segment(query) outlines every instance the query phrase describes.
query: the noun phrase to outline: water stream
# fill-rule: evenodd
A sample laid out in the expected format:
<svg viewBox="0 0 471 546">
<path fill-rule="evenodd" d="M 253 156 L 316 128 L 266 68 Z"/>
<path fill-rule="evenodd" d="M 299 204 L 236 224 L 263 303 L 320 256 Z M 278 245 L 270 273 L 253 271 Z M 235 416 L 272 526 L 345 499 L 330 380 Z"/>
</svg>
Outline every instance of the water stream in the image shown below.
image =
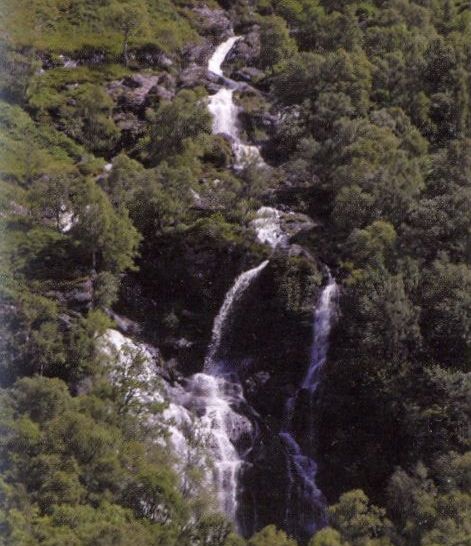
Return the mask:
<svg viewBox="0 0 471 546">
<path fill-rule="evenodd" d="M 313 457 L 303 451 L 296 438 L 294 427 L 295 412 L 298 399 L 302 392 L 306 392 L 311 405 L 319 383 L 321 371 L 326 362 L 329 344 L 329 337 L 336 313 L 336 304 L 338 293 L 338 286 L 329 271 L 327 284 L 323 289 L 314 310 L 313 337 L 310 362 L 301 385 L 294 394 L 286 401 L 283 429 L 280 433 L 280 437 L 284 443 L 287 454 L 288 468 L 288 482 L 286 492 L 286 501 L 285 522 L 286 528 L 297 534 L 303 534 L 308 537 L 326 523 L 326 501 L 316 483 L 317 465 Z M 314 433 L 311 424 L 305 432 L 311 439 Z"/>
<path fill-rule="evenodd" d="M 267 265 L 269 261 L 264 261 L 259 265 L 239 275 L 225 296 L 223 303 L 214 321 L 211 340 L 205 362 L 204 373 L 197 373 L 186 379 L 182 385 L 163 385 L 163 394 L 157 391 L 147 391 L 145 385 L 151 385 L 155 372 L 152 367 L 151 353 L 145 345 L 136 343 L 115 330 L 109 330 L 105 338 L 105 344 L 118 352 L 121 370 L 127 374 L 127 370 L 132 364 L 133 358 L 138 354 L 143 357 L 144 362 L 139 373 L 139 381 L 142 386 L 138 388 L 135 394 L 141 401 L 151 403 L 169 401 L 169 407 L 162 413 L 169 429 L 171 442 L 175 453 L 181 462 L 198 455 L 194 450 L 192 438 L 196 432 L 204 437 L 204 443 L 209 452 L 212 468 L 206 467 L 205 462 L 201 460 L 201 469 L 206 471 L 208 486 L 214 488 L 217 496 L 217 507 L 236 523 L 237 518 L 238 476 L 243 460 L 243 453 L 247 439 L 254 436 L 254 426 L 249 416 L 253 415 L 243 395 L 243 390 L 236 373 L 227 366 L 222 359 L 217 360 L 226 328 L 235 307 L 251 284 Z M 111 379 L 117 381 L 116 371 Z"/>
<path fill-rule="evenodd" d="M 222 65 L 227 56 L 234 45 L 242 37 L 238 36 L 234 36 L 229 38 L 218 46 L 208 62 L 208 70 L 213 73 L 220 76 L 224 84 L 219 91 L 209 97 L 208 108 L 213 118 L 213 134 L 222 134 L 230 137 L 235 157 L 234 166 L 236 170 L 240 170 L 248 163 L 255 163 L 261 165 L 265 165 L 257 146 L 251 145 L 243 142 L 240 136 L 240 125 L 238 119 L 240 108 L 234 103 L 234 92 L 242 88 L 241 84 L 224 76 L 222 69 Z"/>
<path fill-rule="evenodd" d="M 200 455 L 194 448 L 194 433 L 201 433 L 213 464 L 209 467 L 203 459 L 199 463 L 206 474 L 206 484 L 214 490 L 218 508 L 237 524 L 238 494 L 240 471 L 256 436 L 257 416 L 246 402 L 238 375 L 222 353 L 225 337 L 231 324 L 232 315 L 248 289 L 268 264 L 267 260 L 239 275 L 227 292 L 213 324 L 211 337 L 204 363 L 203 371 L 185 379 L 181 384 L 164 384 L 163 394 L 141 391 L 136 394 L 148 402 L 160 402 L 165 399 L 170 403 L 162 415 L 169 425 L 171 445 L 180 463 L 184 480 L 184 460 L 197 460 Z M 335 318 L 338 286 L 330 275 L 314 310 L 313 338 L 310 361 L 305 375 L 296 393 L 286 402 L 284 422 L 279 435 L 285 449 L 287 465 L 287 483 L 285 493 L 285 529 L 294 534 L 310 535 L 324 523 L 325 499 L 316 484 L 317 465 L 314 458 L 303 450 L 295 432 L 296 404 L 301 393 L 312 400 L 319 383 L 320 373 L 326 361 L 330 331 Z M 213 117 L 213 130 L 215 134 L 224 134 L 230 138 L 234 152 L 236 169 L 242 168 L 248 159 L 264 164 L 257 147 L 244 143 L 241 139 L 238 118 L 239 110 L 232 97 L 240 84 L 224 77 L 221 66 L 231 49 L 241 37 L 233 36 L 218 46 L 208 63 L 208 70 L 219 76 L 222 82 L 220 90 L 209 98 L 208 107 Z M 271 207 L 261 207 L 253 223 L 258 240 L 274 249 L 288 242 L 288 236 L 281 226 L 281 212 Z M 151 365 L 152 356 L 147 347 L 137 344 L 115 331 L 108 331 L 108 342 L 122 352 L 123 346 L 128 343 L 136 350 L 142 351 L 148 362 L 141 372 L 143 383 L 150 382 L 155 372 Z M 306 435 L 312 434 L 312 430 L 305 430 Z M 124 350 L 125 367 L 127 356 Z"/>
<path fill-rule="evenodd" d="M 323 289 L 314 310 L 313 337 L 310 362 L 304 378 L 296 393 L 286 402 L 284 423 L 279 435 L 285 447 L 287 464 L 287 483 L 285 499 L 285 528 L 295 534 L 310 535 L 325 522 L 325 499 L 316 484 L 317 465 L 314 459 L 303 451 L 295 436 L 294 425 L 296 403 L 301 392 L 307 393 L 311 402 L 319 382 L 320 372 L 326 361 L 330 331 L 335 317 L 336 298 L 338 287 L 330 273 L 327 284 Z M 241 37 L 233 36 L 218 46 L 208 63 L 208 70 L 220 76 L 222 81 L 222 88 L 209 98 L 208 108 L 213 118 L 213 133 L 230 136 L 235 157 L 235 168 L 240 170 L 246 162 L 251 160 L 263 164 L 258 148 L 243 142 L 240 135 L 240 127 L 238 119 L 239 109 L 234 100 L 234 92 L 241 89 L 240 84 L 224 76 L 222 69 L 222 64 L 234 45 Z M 258 273 L 267 265 L 265 261 L 260 266 L 240 275 L 227 295 L 219 313 L 214 322 L 213 336 L 205 363 L 205 372 L 219 373 L 224 372 L 224 363 L 218 362 L 216 358 L 224 332 L 224 327 L 231 309 L 238 296 Z M 282 228 L 280 211 L 270 207 L 262 207 L 252 223 L 259 241 L 270 246 L 274 249 L 287 243 L 288 239 Z M 312 435 L 313 430 L 306 430 L 305 434 Z"/>
</svg>

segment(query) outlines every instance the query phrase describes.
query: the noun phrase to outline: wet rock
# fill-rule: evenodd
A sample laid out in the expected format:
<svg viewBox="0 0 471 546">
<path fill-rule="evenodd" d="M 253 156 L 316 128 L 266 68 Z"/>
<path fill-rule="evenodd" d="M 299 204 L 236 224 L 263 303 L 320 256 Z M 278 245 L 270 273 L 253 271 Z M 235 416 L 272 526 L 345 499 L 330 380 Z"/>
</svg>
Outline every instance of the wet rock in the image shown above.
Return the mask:
<svg viewBox="0 0 471 546">
<path fill-rule="evenodd" d="M 270 373 L 263 371 L 259 371 L 250 376 L 244 383 L 245 390 L 248 397 L 254 396 L 261 391 L 261 390 L 267 384 L 270 379 Z"/>
</svg>

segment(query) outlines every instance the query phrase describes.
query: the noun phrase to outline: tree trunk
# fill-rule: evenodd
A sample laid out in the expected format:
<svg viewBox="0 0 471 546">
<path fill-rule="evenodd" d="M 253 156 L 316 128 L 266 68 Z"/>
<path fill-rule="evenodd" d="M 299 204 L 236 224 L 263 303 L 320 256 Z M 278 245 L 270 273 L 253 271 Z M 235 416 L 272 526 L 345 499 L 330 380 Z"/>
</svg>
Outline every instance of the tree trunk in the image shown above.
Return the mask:
<svg viewBox="0 0 471 546">
<path fill-rule="evenodd" d="M 127 67 L 129 62 L 128 43 L 128 35 L 126 34 L 124 38 L 123 49 L 123 60 L 125 67 Z"/>
</svg>

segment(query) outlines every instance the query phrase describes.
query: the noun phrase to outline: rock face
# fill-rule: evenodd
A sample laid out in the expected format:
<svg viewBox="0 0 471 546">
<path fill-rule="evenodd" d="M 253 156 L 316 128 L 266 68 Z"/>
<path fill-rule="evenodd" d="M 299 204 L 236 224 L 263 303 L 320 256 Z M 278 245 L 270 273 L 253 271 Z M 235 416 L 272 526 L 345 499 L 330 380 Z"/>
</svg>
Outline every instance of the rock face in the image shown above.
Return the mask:
<svg viewBox="0 0 471 546">
<path fill-rule="evenodd" d="M 226 59 L 227 65 L 238 65 L 238 67 L 252 67 L 256 65 L 260 52 L 260 28 L 258 25 L 254 25 L 249 32 L 244 35 L 242 39 L 237 42 Z"/>
<path fill-rule="evenodd" d="M 197 19 L 197 23 L 199 32 L 204 35 L 208 35 L 219 41 L 222 39 L 226 38 L 232 33 L 232 24 L 225 11 L 220 9 L 211 9 L 205 5 L 199 6 L 193 9 Z"/>
<path fill-rule="evenodd" d="M 205 66 L 201 66 L 193 62 L 192 64 L 180 72 L 178 80 L 178 86 L 181 88 L 191 88 L 199 86 L 205 86 L 209 93 L 215 93 L 220 87 L 221 82 L 220 77 L 208 71 Z"/>
<path fill-rule="evenodd" d="M 254 67 L 244 66 L 244 67 L 231 71 L 231 78 L 235 80 L 250 83 L 256 83 L 264 78 L 265 76 L 264 72 Z"/>
</svg>

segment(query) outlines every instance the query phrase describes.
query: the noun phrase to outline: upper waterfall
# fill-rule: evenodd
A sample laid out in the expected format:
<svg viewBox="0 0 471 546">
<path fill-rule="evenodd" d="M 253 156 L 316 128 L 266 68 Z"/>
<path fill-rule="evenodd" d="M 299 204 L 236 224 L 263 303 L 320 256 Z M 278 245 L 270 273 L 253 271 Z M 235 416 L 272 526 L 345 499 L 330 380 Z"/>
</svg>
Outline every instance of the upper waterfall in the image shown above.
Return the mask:
<svg viewBox="0 0 471 546">
<path fill-rule="evenodd" d="M 250 145 L 242 142 L 240 137 L 238 119 L 239 109 L 233 99 L 234 91 L 239 87 L 238 83 L 228 78 L 224 78 L 224 86 L 216 93 L 210 96 L 208 102 L 208 107 L 213 119 L 213 124 L 212 126 L 214 134 L 224 134 L 232 138 L 232 146 L 235 156 L 235 162 L 234 166 L 237 170 L 241 168 L 248 162 L 254 162 L 260 165 L 264 165 L 264 161 L 261 157 L 257 146 Z M 208 62 L 208 71 L 223 77 L 222 64 L 234 45 L 241 37 L 237 36 L 233 36 L 222 43 L 218 46 Z"/>
<path fill-rule="evenodd" d="M 234 36 L 229 38 L 218 46 L 208 62 L 208 70 L 220 76 L 223 76 L 222 68 L 222 64 L 230 51 L 236 42 L 242 38 L 239 36 Z"/>
<path fill-rule="evenodd" d="M 227 293 L 217 316 L 214 321 L 212 331 L 212 337 L 209 345 L 209 349 L 205 360 L 204 367 L 205 371 L 213 370 L 216 364 L 215 358 L 219 350 L 226 322 L 232 308 L 251 283 L 268 264 L 267 259 L 256 267 L 244 272 L 238 276 L 230 289 Z"/>
</svg>

